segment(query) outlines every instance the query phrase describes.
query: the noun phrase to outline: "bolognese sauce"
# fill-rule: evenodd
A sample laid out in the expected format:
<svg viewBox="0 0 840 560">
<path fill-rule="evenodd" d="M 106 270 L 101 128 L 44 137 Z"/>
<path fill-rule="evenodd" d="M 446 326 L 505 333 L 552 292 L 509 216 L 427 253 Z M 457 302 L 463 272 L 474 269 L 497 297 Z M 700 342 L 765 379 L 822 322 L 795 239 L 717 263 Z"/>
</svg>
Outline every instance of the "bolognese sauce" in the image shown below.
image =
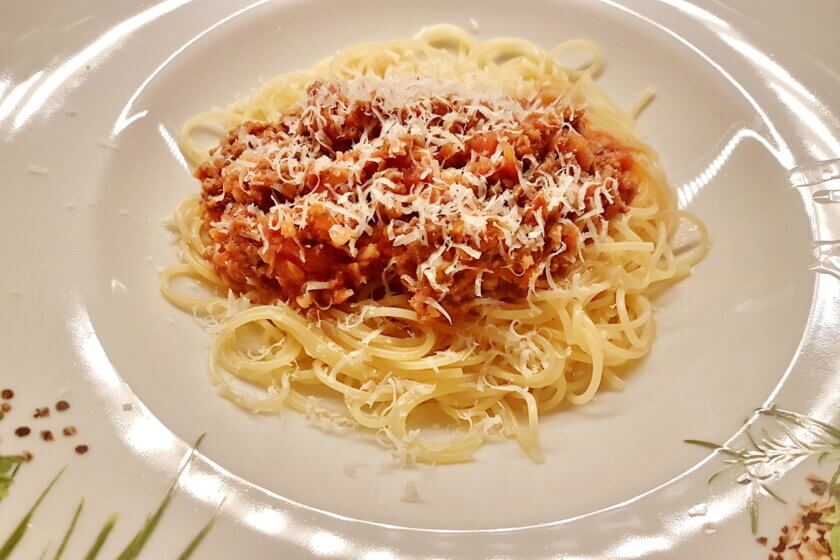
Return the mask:
<svg viewBox="0 0 840 560">
<path fill-rule="evenodd" d="M 514 302 L 570 273 L 587 241 L 602 235 L 610 221 L 626 211 L 637 190 L 632 151 L 616 139 L 589 126 L 585 108 L 549 91 L 524 99 L 423 78 L 399 79 L 360 78 L 313 83 L 296 109 L 275 123 L 246 122 L 232 129 L 194 174 L 202 183 L 202 214 L 212 241 L 204 254 L 231 289 L 266 304 L 282 300 L 303 311 L 339 306 L 384 292 L 406 294 L 421 320 L 452 320 L 479 297 Z"/>
</svg>

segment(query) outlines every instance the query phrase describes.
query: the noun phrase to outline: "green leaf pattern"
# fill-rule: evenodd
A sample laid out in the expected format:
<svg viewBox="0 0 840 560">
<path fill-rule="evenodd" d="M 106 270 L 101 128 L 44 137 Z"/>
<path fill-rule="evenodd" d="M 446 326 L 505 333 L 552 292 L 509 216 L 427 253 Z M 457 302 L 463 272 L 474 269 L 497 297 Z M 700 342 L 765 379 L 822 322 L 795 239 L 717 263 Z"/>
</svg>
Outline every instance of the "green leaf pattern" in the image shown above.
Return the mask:
<svg viewBox="0 0 840 560">
<path fill-rule="evenodd" d="M 204 436 L 202 435 L 190 451 L 164 498 L 153 513 L 148 516 L 145 522 L 119 556 L 117 560 L 134 560 L 138 557 L 155 531 L 174 497 L 181 476 L 192 460 Z M 63 468 L 47 486 L 0 547 L 0 560 L 6 560 L 12 553 L 23 539 L 30 527 L 32 519 L 41 504 L 64 472 Z M 24 457 L 12 456 L 0 456 L 0 499 L 6 496 L 10 485 Z M 118 520 L 115 514 L 108 518 L 85 556 L 83 560 L 95 560 Z M 189 543 L 182 553 L 178 556 L 179 560 L 187 560 L 196 550 L 211 530 L 219 514 L 219 510 L 201 529 Z M 65 549 L 73 534 L 83 509 L 84 499 L 78 505 L 60 544 L 53 557 L 54 560 L 61 560 Z M 40 557 L 47 558 L 47 548 Z"/>
<path fill-rule="evenodd" d="M 757 534 L 759 526 L 759 496 L 765 495 L 783 503 L 788 503 L 769 487 L 769 483 L 781 472 L 805 458 L 816 457 L 818 464 L 822 465 L 830 461 L 838 461 L 837 468 L 828 485 L 829 495 L 836 498 L 832 514 L 823 517 L 822 521 L 833 526 L 828 536 L 828 542 L 832 552 L 832 560 L 840 560 L 840 430 L 821 421 L 793 412 L 772 407 L 756 410 L 757 416 L 772 418 L 778 431 L 772 436 L 762 429 L 762 437 L 757 439 L 748 426 L 744 432 L 750 445 L 737 449 L 702 440 L 686 439 L 686 443 L 709 449 L 721 454 L 723 467 L 708 478 L 709 485 L 723 473 L 731 472 L 739 483 L 749 485 L 751 490 L 748 506 L 751 532 Z"/>
</svg>

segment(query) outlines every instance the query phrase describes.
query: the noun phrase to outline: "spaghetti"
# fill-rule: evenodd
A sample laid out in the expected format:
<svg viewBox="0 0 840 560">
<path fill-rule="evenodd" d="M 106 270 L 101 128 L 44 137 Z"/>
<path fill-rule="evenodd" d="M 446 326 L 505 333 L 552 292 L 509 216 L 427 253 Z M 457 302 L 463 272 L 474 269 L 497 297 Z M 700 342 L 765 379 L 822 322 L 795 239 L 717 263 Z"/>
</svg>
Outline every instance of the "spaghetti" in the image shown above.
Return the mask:
<svg viewBox="0 0 840 560">
<path fill-rule="evenodd" d="M 163 270 L 160 285 L 166 299 L 212 324 L 211 379 L 223 396 L 252 412 L 274 412 L 288 406 L 335 430 L 365 428 L 403 459 L 435 463 L 467 462 L 486 439 L 514 436 L 533 460 L 542 461 L 538 440 L 538 417 L 567 403 L 578 406 L 591 400 L 603 385 L 622 389 L 621 368 L 649 353 L 656 335 L 649 295 L 654 289 L 685 277 L 706 252 L 707 236 L 700 220 L 676 209 L 654 152 L 634 136 L 634 114 L 623 113 L 592 81 L 601 64 L 597 47 L 589 41 L 569 41 L 548 52 L 518 38 L 476 42 L 461 28 L 445 25 L 424 29 L 412 39 L 354 46 L 308 71 L 281 75 L 225 110 L 197 115 L 185 124 L 180 145 L 202 181 L 203 196 L 186 198 L 174 214 L 183 263 Z M 565 52 L 581 50 L 591 54 L 586 68 L 568 69 L 556 62 Z M 179 277 L 199 281 L 214 295 L 193 295 L 177 287 Z M 204 129 L 223 138 L 210 155 L 195 142 Z M 676 246 L 675 233 L 690 227 L 698 239 L 686 246 Z M 450 428 L 429 434 L 420 430 L 436 421 Z"/>
</svg>

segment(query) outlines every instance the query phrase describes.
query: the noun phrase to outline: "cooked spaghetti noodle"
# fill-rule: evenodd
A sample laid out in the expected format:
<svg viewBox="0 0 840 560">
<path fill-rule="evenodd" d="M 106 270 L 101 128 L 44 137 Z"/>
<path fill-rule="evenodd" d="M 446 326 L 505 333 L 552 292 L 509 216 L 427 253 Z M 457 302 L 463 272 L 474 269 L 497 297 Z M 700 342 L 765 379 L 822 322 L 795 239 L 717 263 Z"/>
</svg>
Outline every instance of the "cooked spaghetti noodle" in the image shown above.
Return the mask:
<svg viewBox="0 0 840 560">
<path fill-rule="evenodd" d="M 185 199 L 174 214 L 183 263 L 163 270 L 160 288 L 169 301 L 214 325 L 210 375 L 221 394 L 250 412 L 275 412 L 287 406 L 335 429 L 364 428 L 405 459 L 434 463 L 466 462 L 486 439 L 514 436 L 534 461 L 542 461 L 538 440 L 539 416 L 564 405 L 588 403 L 604 385 L 622 389 L 621 369 L 651 351 L 655 334 L 650 292 L 686 276 L 706 252 L 707 236 L 700 220 L 676 209 L 655 153 L 634 136 L 634 116 L 619 109 L 592 80 L 601 63 L 596 45 L 584 40 L 567 41 L 549 52 L 518 38 L 476 42 L 462 28 L 435 25 L 412 39 L 357 45 L 305 71 L 281 75 L 226 109 L 200 114 L 185 124 L 180 146 L 202 182 L 203 194 Z M 588 67 L 570 70 L 556 62 L 565 52 L 581 50 L 590 54 Z M 179 276 L 200 282 L 214 294 L 198 296 L 175 288 Z M 195 140 L 200 130 L 216 131 L 223 141 L 208 154 Z M 433 436 L 420 431 L 427 419 L 444 420 L 450 430 Z M 675 232 L 690 229 L 697 239 L 685 246 L 676 247 Z"/>
</svg>

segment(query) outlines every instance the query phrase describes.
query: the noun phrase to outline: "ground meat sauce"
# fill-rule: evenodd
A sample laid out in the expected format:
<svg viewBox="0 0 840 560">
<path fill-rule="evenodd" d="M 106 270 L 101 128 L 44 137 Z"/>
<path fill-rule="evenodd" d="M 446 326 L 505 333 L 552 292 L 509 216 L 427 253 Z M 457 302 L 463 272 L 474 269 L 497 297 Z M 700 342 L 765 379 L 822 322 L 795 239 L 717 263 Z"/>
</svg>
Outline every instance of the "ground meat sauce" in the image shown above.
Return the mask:
<svg viewBox="0 0 840 560">
<path fill-rule="evenodd" d="M 297 109 L 274 123 L 246 122 L 230 131 L 195 174 L 202 184 L 202 210 L 212 241 L 205 256 L 231 288 L 266 304 L 282 300 L 301 310 L 324 309 L 388 291 L 409 295 L 411 305 L 423 320 L 450 319 L 479 296 L 514 301 L 524 298 L 529 290 L 547 287 L 547 274 L 559 281 L 579 258 L 581 246 L 601 233 L 609 220 L 625 212 L 637 189 L 632 152 L 611 136 L 590 128 L 583 108 L 549 93 L 529 99 L 516 99 L 497 93 L 459 91 L 454 85 L 420 79 L 408 80 L 357 79 L 313 84 Z"/>
</svg>

